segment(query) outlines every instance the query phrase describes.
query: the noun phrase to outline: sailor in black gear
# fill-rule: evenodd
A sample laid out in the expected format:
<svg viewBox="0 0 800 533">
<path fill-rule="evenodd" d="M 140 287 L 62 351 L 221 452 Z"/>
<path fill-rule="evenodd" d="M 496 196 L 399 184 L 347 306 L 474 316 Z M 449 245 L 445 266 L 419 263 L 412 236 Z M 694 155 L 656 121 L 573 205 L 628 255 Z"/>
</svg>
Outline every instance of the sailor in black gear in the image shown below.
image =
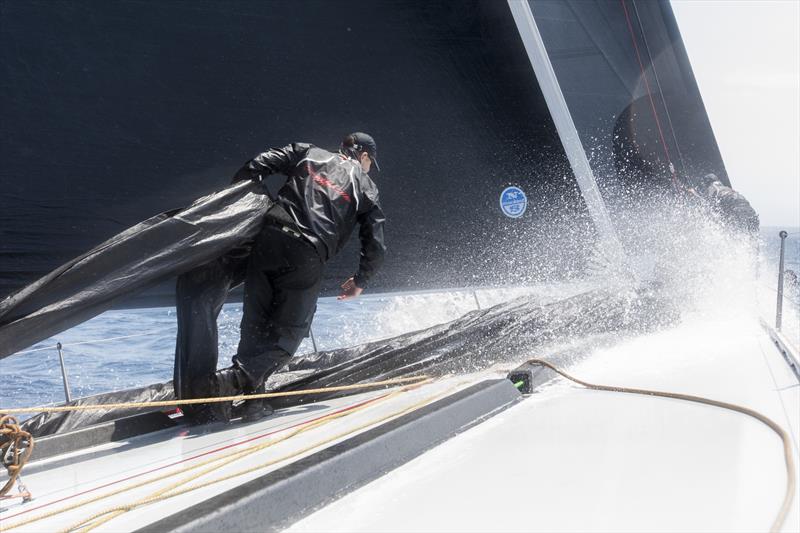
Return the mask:
<svg viewBox="0 0 800 533">
<path fill-rule="evenodd" d="M 744 196 L 721 182 L 715 174 L 707 174 L 692 181 L 689 192 L 702 199 L 705 205 L 710 209 L 712 214 L 727 228 L 746 234 L 755 239 L 758 235 L 760 223 L 758 215 Z"/>
<path fill-rule="evenodd" d="M 175 389 L 179 397 L 224 396 L 263 392 L 265 379 L 288 361 L 308 334 L 315 310 L 325 264 L 341 250 L 358 223 L 361 248 L 359 268 L 355 275 L 343 283 L 339 300 L 358 296 L 382 263 L 385 249 L 383 238 L 384 215 L 380 207 L 377 188 L 368 174 L 373 164 L 378 169 L 375 142 L 368 134 L 357 132 L 345 137 L 338 154 L 308 144 L 298 143 L 268 150 L 249 161 L 235 174 L 234 181 L 247 179 L 262 181 L 271 174 L 281 174 L 287 177 L 266 217 L 264 227 L 254 241 L 210 264 L 182 276 L 178 283 L 178 313 L 179 331 L 176 352 Z M 216 320 L 229 289 L 244 279 L 245 286 L 241 338 L 232 366 L 216 372 L 217 346 Z M 231 419 L 231 404 L 226 402 L 188 409 L 186 413 L 198 422 Z M 245 403 L 240 414 L 247 420 L 257 419 L 272 412 L 266 401 L 252 400 Z"/>
</svg>

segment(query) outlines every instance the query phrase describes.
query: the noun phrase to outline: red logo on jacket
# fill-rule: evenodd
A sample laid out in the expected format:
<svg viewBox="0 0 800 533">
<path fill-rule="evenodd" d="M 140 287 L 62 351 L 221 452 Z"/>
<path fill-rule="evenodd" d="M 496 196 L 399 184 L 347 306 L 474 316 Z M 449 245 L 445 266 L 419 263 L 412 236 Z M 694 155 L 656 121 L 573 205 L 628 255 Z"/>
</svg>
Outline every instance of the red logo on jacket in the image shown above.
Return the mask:
<svg viewBox="0 0 800 533">
<path fill-rule="evenodd" d="M 329 179 L 314 171 L 310 163 L 307 163 L 307 169 L 308 173 L 316 183 L 326 188 L 331 189 L 338 193 L 343 199 L 349 203 L 351 202 L 351 196 L 343 189 L 329 180 Z"/>
</svg>

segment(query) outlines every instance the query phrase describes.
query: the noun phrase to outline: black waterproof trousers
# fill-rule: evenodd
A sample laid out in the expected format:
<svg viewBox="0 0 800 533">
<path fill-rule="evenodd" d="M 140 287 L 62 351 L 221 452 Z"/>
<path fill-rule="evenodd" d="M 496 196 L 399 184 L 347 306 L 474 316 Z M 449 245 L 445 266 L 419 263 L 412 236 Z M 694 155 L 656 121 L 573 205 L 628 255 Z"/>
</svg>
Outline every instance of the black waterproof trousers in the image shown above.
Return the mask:
<svg viewBox="0 0 800 533">
<path fill-rule="evenodd" d="M 234 361 L 249 377 L 251 388 L 255 389 L 271 374 L 288 361 L 308 334 L 315 311 L 324 269 L 324 263 L 313 246 L 303 238 L 283 230 L 278 226 L 266 225 L 257 238 L 252 250 L 247 268 L 240 343 Z"/>
<path fill-rule="evenodd" d="M 230 290 L 243 282 L 246 276 L 250 247 L 236 249 L 224 256 L 181 275 L 178 279 L 176 289 L 177 332 L 173 384 L 176 396 L 180 399 L 203 397 L 208 396 L 208 377 L 216 371 L 218 362 L 218 334 L 217 319 Z"/>
<path fill-rule="evenodd" d="M 272 373 L 283 365 L 295 352 L 308 333 L 315 310 L 325 264 L 309 241 L 282 230 L 279 226 L 267 223 L 250 247 L 241 248 L 181 276 L 177 285 L 177 310 L 178 326 L 174 380 L 175 393 L 180 399 L 207 396 L 208 377 L 218 368 L 218 340 L 217 319 L 230 289 L 244 281 L 245 291 L 240 343 L 234 361 L 249 377 L 248 391 L 255 390 Z"/>
</svg>

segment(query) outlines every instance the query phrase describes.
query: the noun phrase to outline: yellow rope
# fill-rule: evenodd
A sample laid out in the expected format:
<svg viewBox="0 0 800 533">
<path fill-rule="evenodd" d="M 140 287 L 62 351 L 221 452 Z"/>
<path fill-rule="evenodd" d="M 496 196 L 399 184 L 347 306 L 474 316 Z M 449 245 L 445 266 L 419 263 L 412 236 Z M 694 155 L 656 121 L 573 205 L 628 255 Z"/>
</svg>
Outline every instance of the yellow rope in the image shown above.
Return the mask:
<svg viewBox="0 0 800 533">
<path fill-rule="evenodd" d="M 317 394 L 333 392 L 348 391 L 422 381 L 430 379 L 425 375 L 413 377 L 393 379 L 369 383 L 313 389 L 245 395 L 207 398 L 161 401 L 80 405 L 47 407 L 45 406 L 18 408 L 0 408 L 0 413 L 9 414 L 27 413 L 34 412 L 48 413 L 99 410 L 118 409 L 131 409 L 187 405 L 257 399 L 263 399 L 311 394 Z"/>
<path fill-rule="evenodd" d="M 784 451 L 784 458 L 787 474 L 786 488 L 782 505 L 771 527 L 770 532 L 779 532 L 782 527 L 791 508 L 796 488 L 795 469 L 792 454 L 792 447 L 789 435 L 774 421 L 762 414 L 749 408 L 729 403 L 692 395 L 635 388 L 592 384 L 573 377 L 546 360 L 538 359 L 531 359 L 527 363 L 540 365 L 549 368 L 567 379 L 590 389 L 597 390 L 647 395 L 682 400 L 709 405 L 726 409 L 741 413 L 756 419 L 769 427 L 782 439 Z"/>
<path fill-rule="evenodd" d="M 181 486 L 192 481 L 213 470 L 218 469 L 242 457 L 231 458 L 223 463 L 212 468 L 205 472 L 200 472 L 170 486 L 160 490 L 147 497 L 131 504 L 113 507 L 97 513 L 65 530 L 64 533 L 75 532 L 86 533 L 131 510 L 146 505 L 184 494 L 202 488 L 263 469 L 286 460 L 294 458 L 307 452 L 358 432 L 364 429 L 417 410 L 451 393 L 461 385 L 459 384 L 449 388 L 445 391 L 400 410 L 378 418 L 285 455 L 265 462 L 215 479 L 178 489 Z M 299 429 L 294 435 L 301 432 L 308 431 L 314 427 L 305 427 Z M 404 389 L 392 394 L 397 394 L 409 389 Z"/>
<path fill-rule="evenodd" d="M 227 462 L 241 458 L 284 441 L 298 434 L 320 426 L 327 422 L 365 409 L 377 403 L 382 402 L 402 392 L 416 388 L 431 381 L 427 378 L 426 381 L 415 383 L 393 392 L 384 397 L 372 402 L 341 413 L 333 413 L 325 416 L 307 425 L 290 432 L 283 436 L 272 438 L 267 442 L 245 448 L 227 456 L 221 457 L 213 457 L 192 465 L 148 479 L 99 495 L 95 495 L 88 499 L 51 511 L 34 516 L 19 522 L 4 526 L 3 530 L 10 530 L 55 516 L 129 491 L 215 463 L 223 461 Z M 214 466 L 209 471 L 219 467 Z"/>
</svg>

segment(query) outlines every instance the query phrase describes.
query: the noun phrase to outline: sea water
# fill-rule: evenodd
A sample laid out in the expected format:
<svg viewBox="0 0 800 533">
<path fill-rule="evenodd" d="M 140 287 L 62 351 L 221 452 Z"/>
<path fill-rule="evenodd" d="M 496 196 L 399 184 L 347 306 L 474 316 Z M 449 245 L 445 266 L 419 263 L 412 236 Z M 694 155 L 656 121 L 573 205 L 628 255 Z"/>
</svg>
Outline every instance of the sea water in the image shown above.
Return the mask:
<svg viewBox="0 0 800 533">
<path fill-rule="evenodd" d="M 167 381 L 172 378 L 176 323 L 175 308 L 152 308 L 108 312 L 0 362 L 0 373 L 3 383 L 0 393 L 0 407 L 15 407 L 63 403 L 65 396 L 57 343 L 63 345 L 63 356 L 71 394 L 73 398 Z M 555 283 L 516 289 L 488 289 L 420 293 L 408 295 L 368 295 L 349 301 L 339 301 L 334 298 L 321 298 L 312 328 L 313 336 L 303 342 L 298 353 L 333 349 L 385 338 L 447 322 L 479 307 L 487 307 L 530 292 L 543 301 L 552 301 L 592 288 L 592 281 Z M 763 228 L 758 279 L 754 284 L 758 294 L 758 313 L 770 322 L 774 321 L 777 283 L 778 228 Z M 219 367 L 228 366 L 238 343 L 238 328 L 241 317 L 241 304 L 227 304 L 219 317 L 220 339 Z M 796 345 L 800 345 L 800 286 L 786 286 L 784 331 Z M 800 274 L 800 230 L 793 228 L 786 242 L 786 268 Z"/>
</svg>

